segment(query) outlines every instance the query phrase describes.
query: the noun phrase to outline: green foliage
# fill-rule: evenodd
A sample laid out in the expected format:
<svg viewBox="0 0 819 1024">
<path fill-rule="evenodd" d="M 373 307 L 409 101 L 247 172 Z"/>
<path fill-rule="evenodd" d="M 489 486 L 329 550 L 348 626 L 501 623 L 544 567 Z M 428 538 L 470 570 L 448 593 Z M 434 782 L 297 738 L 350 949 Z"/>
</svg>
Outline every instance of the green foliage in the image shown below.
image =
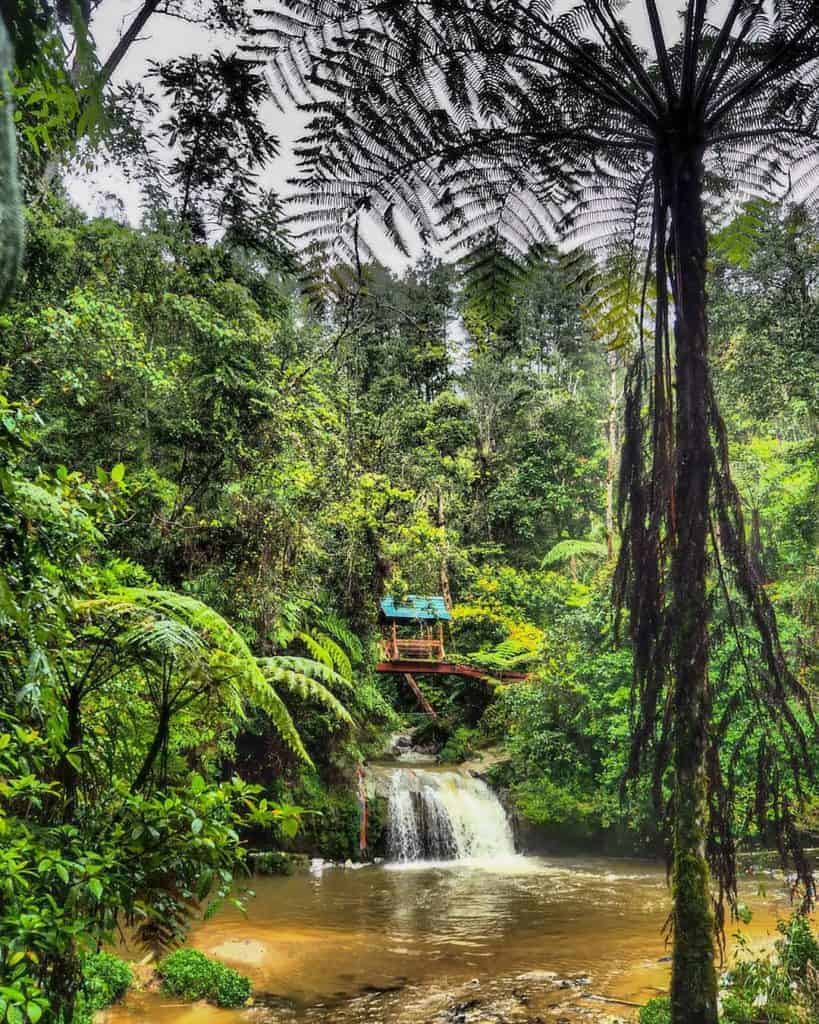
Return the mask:
<svg viewBox="0 0 819 1024">
<path fill-rule="evenodd" d="M 639 1024 L 671 1024 L 671 1003 L 669 998 L 664 996 L 652 998 L 646 1005 L 641 1008 L 639 1015 Z"/>
<path fill-rule="evenodd" d="M 278 850 L 271 850 L 256 854 L 252 858 L 252 866 L 254 873 L 261 875 L 277 875 L 288 876 L 293 874 L 294 870 L 293 856 Z"/>
<path fill-rule="evenodd" d="M 439 752 L 439 760 L 444 763 L 459 763 L 465 761 L 473 755 L 476 736 L 476 730 L 459 725 L 449 736 Z"/>
<path fill-rule="evenodd" d="M 611 308 L 599 319 L 600 294 L 585 293 L 560 253 L 545 246 L 525 273 L 489 292 L 429 256 L 399 276 L 365 260 L 357 273 L 323 262 L 310 307 L 287 271 L 274 198 L 262 196 L 256 177 L 276 148 L 257 116 L 262 81 L 230 56 L 174 60 L 154 77 L 171 102 L 155 140 L 178 135 L 169 157 L 150 152 L 154 139 L 137 140 L 139 175 L 149 183 L 150 213 L 140 228 L 82 215 L 47 189 L 44 164 L 72 150 L 79 130 L 94 138 L 88 33 L 80 37 L 76 83 L 66 77 L 65 53 L 48 22 L 22 46 L 14 85 L 30 203 L 21 283 L 0 316 L 4 363 L 0 421 L 0 869 L 6 887 L 0 925 L 0 985 L 22 1018 L 87 1012 L 80 982 L 83 963 L 124 924 L 157 949 L 183 941 L 190 921 L 234 898 L 247 867 L 243 844 L 315 850 L 336 859 L 358 858 L 359 810 L 350 776 L 413 707 L 401 681 L 375 674 L 377 597 L 385 590 L 452 594 L 455 616 L 447 648 L 492 675 L 515 668 L 531 674 L 526 684 L 438 678 L 421 683 L 442 718 L 418 731 L 455 762 L 491 742 L 507 757 L 495 774 L 525 820 L 559 838 L 596 843 L 617 836 L 644 853 L 660 847 L 647 783 L 633 784 L 620 800 L 632 718 L 631 649 L 614 647 L 605 528 L 608 401 L 622 389 L 600 338 L 624 348 L 633 332 L 633 298 L 616 265 L 604 291 Z M 786 653 L 809 688 L 818 684 L 816 517 L 816 229 L 805 213 L 755 203 L 714 239 L 711 311 L 717 389 L 728 417 L 736 476 L 748 503 L 748 533 L 780 618 Z M 753 755 L 731 761 L 727 751 L 754 722 L 744 663 L 759 662 L 744 617 L 733 623 L 714 564 L 712 670 L 715 714 L 732 713 L 723 768 L 737 776 L 736 824 L 745 829 L 759 766 Z M 763 989 L 811 972 L 812 946 L 797 934 L 781 956 L 799 967 L 752 970 L 730 995 L 740 1015 Z M 141 106 L 137 89 L 107 96 L 115 131 L 134 136 L 120 115 Z M 215 17 L 238 4 L 180 6 L 169 0 L 165 13 Z M 370 804 L 370 844 L 382 833 L 383 806 Z M 214 158 L 204 166 L 196 149 L 201 131 Z M 502 271 L 488 246 L 474 260 Z M 753 822 L 750 835 L 765 842 L 765 823 Z M 797 806 L 791 779 L 777 783 Z"/>
<path fill-rule="evenodd" d="M 252 989 L 250 979 L 216 960 L 210 959 L 199 951 L 188 949 L 180 949 L 170 954 L 161 961 L 157 969 L 164 991 L 189 1001 L 206 1000 L 217 1006 L 226 1008 L 243 1006 L 251 996 Z"/>
<path fill-rule="evenodd" d="M 115 955 L 102 951 L 91 955 L 84 960 L 82 969 L 83 979 L 82 997 L 85 1011 L 90 1013 L 120 1001 L 133 983 L 133 972 L 129 964 Z"/>
<path fill-rule="evenodd" d="M 727 1024 L 799 1024 L 813 1020 L 817 1006 L 819 955 L 819 945 L 806 917 L 796 914 L 787 921 L 780 921 L 777 926 L 782 936 L 775 945 L 774 955 L 755 955 L 744 942 L 740 942 L 738 962 L 723 977 L 720 1020 Z M 665 996 L 652 999 L 640 1012 L 639 1024 L 671 1024 L 670 1000 Z"/>
<path fill-rule="evenodd" d="M 348 783 L 327 787 L 316 775 L 304 775 L 292 791 L 291 798 L 305 809 L 303 824 L 295 843 L 296 848 L 317 853 L 326 858 L 337 861 L 358 860 L 362 856 L 359 848 L 360 832 L 360 808 L 353 785 Z M 368 804 L 368 843 L 370 850 L 377 847 L 384 827 L 380 804 L 371 800 Z"/>
<path fill-rule="evenodd" d="M 542 562 L 542 567 L 547 568 L 563 563 L 578 559 L 591 558 L 601 559 L 606 557 L 607 551 L 606 545 L 598 542 L 583 540 L 564 540 L 559 542 L 547 553 Z"/>
</svg>

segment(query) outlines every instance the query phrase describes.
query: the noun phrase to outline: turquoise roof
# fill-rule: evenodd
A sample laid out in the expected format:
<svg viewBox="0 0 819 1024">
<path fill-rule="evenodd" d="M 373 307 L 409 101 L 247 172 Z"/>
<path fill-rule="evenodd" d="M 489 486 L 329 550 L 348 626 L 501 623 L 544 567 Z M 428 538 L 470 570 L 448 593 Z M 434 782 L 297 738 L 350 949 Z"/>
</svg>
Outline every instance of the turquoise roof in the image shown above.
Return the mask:
<svg viewBox="0 0 819 1024">
<path fill-rule="evenodd" d="M 446 607 L 443 596 L 429 596 L 407 595 L 401 604 L 396 604 L 394 597 L 387 597 L 381 600 L 380 605 L 382 615 L 387 619 L 450 621 L 452 616 Z"/>
</svg>

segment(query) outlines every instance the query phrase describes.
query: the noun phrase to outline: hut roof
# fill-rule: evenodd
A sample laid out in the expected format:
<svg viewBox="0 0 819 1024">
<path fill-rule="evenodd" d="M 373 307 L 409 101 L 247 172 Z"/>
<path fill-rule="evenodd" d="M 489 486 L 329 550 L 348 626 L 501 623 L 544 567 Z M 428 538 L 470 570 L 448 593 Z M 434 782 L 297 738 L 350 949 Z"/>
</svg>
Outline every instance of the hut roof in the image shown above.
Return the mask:
<svg viewBox="0 0 819 1024">
<path fill-rule="evenodd" d="M 392 596 L 386 597 L 380 601 L 381 616 L 387 620 L 406 620 L 449 621 L 452 617 L 447 608 L 443 597 L 436 595 L 431 596 L 407 595 L 399 605 Z"/>
</svg>

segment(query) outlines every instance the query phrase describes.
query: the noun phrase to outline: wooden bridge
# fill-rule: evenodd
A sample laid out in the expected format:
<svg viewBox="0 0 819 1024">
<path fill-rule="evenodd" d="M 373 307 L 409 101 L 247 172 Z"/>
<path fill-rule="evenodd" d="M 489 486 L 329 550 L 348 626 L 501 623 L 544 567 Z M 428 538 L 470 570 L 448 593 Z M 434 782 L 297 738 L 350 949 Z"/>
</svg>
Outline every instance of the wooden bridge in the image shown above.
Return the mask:
<svg viewBox="0 0 819 1024">
<path fill-rule="evenodd" d="M 512 682 L 527 680 L 528 673 L 509 671 L 489 671 L 448 658 L 444 646 L 443 623 L 452 619 L 441 597 L 423 597 L 409 595 L 404 604 L 397 605 L 390 597 L 381 601 L 381 620 L 383 629 L 382 650 L 383 658 L 376 665 L 376 672 L 403 676 L 424 712 L 435 718 L 437 714 L 421 691 L 415 679 L 416 675 L 448 675 L 488 681 Z M 409 638 L 398 637 L 398 626 L 413 623 L 422 635 Z"/>
</svg>

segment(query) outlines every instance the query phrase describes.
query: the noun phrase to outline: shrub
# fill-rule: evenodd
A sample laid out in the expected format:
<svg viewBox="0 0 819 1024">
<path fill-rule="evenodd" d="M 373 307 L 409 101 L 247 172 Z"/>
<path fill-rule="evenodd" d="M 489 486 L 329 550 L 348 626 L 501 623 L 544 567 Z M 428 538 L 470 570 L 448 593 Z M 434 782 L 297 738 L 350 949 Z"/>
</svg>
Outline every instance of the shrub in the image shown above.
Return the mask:
<svg viewBox="0 0 819 1024">
<path fill-rule="evenodd" d="M 294 866 L 292 858 L 284 852 L 276 850 L 269 850 L 252 856 L 250 860 L 253 871 L 260 875 L 281 875 L 288 876 L 293 874 Z"/>
<path fill-rule="evenodd" d="M 584 840 L 595 837 L 602 829 L 602 811 L 595 794 L 586 795 L 573 793 L 569 787 L 553 782 L 545 774 L 531 777 L 512 787 L 512 797 L 518 811 L 524 819 L 536 825 L 553 828 L 566 838 L 577 840 Z"/>
<path fill-rule="evenodd" d="M 106 952 L 99 952 L 88 957 L 84 962 L 83 971 L 85 1005 L 89 1011 L 96 1011 L 119 1001 L 125 994 L 133 982 L 133 973 L 129 964 L 116 955 Z"/>
<path fill-rule="evenodd" d="M 298 786 L 286 795 L 285 802 L 298 804 L 306 810 L 300 831 L 295 841 L 287 843 L 287 848 L 336 861 L 359 859 L 360 809 L 353 782 L 340 786 L 326 787 L 316 775 L 310 774 L 302 777 Z M 382 810 L 377 799 L 368 802 L 368 843 L 371 850 L 376 848 L 384 826 Z"/>
<path fill-rule="evenodd" d="M 72 1024 L 92 1024 L 94 1013 L 121 1000 L 133 982 L 133 973 L 129 964 L 116 955 L 105 952 L 98 952 L 87 957 L 83 964 L 83 987 L 77 997 Z"/>
<path fill-rule="evenodd" d="M 476 730 L 460 726 L 450 735 L 440 752 L 439 757 L 440 762 L 455 763 L 461 763 L 473 755 Z"/>
<path fill-rule="evenodd" d="M 671 1005 L 670 998 L 666 996 L 659 996 L 651 999 L 646 1005 L 641 1008 L 639 1016 L 639 1024 L 670 1024 L 671 1020 Z"/>
<path fill-rule="evenodd" d="M 220 1007 L 238 1007 L 245 1004 L 252 991 L 250 979 L 220 962 L 209 958 L 199 951 L 187 949 L 180 949 L 170 954 L 159 963 L 158 970 L 165 991 L 189 1001 L 206 1000 Z"/>
</svg>

